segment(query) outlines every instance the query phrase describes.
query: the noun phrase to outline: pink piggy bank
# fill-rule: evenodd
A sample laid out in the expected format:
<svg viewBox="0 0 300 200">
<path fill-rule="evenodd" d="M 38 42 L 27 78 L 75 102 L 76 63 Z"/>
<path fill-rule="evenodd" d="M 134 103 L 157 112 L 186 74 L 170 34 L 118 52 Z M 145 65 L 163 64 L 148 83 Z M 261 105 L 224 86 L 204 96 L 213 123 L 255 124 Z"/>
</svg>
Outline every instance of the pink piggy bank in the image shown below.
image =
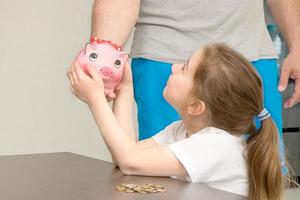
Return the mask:
<svg viewBox="0 0 300 200">
<path fill-rule="evenodd" d="M 113 92 L 115 88 L 120 82 L 123 74 L 124 66 L 128 59 L 128 53 L 121 51 L 121 47 L 109 41 L 92 38 L 86 45 L 85 48 L 80 51 L 76 59 L 83 70 L 88 74 L 87 69 L 87 64 L 95 68 L 101 76 L 103 80 L 105 89 L 105 96 Z"/>
</svg>

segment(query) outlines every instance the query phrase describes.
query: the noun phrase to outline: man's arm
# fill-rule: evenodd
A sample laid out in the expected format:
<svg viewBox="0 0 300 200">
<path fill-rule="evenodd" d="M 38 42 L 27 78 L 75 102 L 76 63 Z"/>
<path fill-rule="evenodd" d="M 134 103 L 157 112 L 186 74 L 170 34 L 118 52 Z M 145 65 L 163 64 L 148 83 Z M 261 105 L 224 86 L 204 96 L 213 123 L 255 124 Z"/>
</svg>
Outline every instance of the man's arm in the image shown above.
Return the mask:
<svg viewBox="0 0 300 200">
<path fill-rule="evenodd" d="M 274 19 L 276 23 L 277 23 L 282 34 L 289 47 L 289 53 L 286 59 L 285 59 L 281 68 L 280 82 L 278 87 L 279 91 L 284 91 L 287 86 L 289 78 L 294 79 L 296 84 L 295 87 L 295 91 L 292 97 L 287 100 L 284 105 L 285 108 L 289 108 L 297 104 L 300 100 L 300 0 L 267 0 L 270 9 Z"/>
<path fill-rule="evenodd" d="M 300 50 L 300 1 L 298 0 L 267 0 L 268 4 L 273 17 L 276 23 L 279 27 L 282 34 L 283 34 L 284 38 L 287 43 L 290 50 L 296 49 Z"/>
<path fill-rule="evenodd" d="M 123 46 L 126 42 L 132 30 L 135 25 L 138 18 L 140 5 L 140 0 L 95 0 L 93 5 L 92 20 L 92 25 L 91 36 L 103 39 L 109 40 L 119 45 Z"/>
</svg>

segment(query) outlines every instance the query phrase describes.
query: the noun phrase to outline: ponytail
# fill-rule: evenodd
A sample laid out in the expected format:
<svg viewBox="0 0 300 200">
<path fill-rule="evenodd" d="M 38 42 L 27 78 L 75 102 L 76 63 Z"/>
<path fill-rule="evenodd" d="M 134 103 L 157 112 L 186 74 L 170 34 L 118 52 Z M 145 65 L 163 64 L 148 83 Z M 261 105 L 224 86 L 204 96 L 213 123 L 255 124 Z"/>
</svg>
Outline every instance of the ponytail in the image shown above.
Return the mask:
<svg viewBox="0 0 300 200">
<path fill-rule="evenodd" d="M 273 121 L 270 117 L 261 121 L 261 128 L 257 130 L 253 130 L 250 132 L 250 136 L 247 142 L 247 160 L 248 164 L 249 188 L 249 200 L 281 200 L 283 192 L 284 178 L 281 167 L 281 160 L 279 151 L 279 147 L 278 130 Z"/>
</svg>

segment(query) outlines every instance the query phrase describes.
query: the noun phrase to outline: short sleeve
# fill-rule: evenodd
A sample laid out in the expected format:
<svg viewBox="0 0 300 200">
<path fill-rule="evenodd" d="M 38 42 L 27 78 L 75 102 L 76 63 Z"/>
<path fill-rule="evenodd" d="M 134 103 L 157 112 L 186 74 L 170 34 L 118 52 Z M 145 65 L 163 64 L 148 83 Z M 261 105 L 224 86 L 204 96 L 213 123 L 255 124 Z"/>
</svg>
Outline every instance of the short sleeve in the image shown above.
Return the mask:
<svg viewBox="0 0 300 200">
<path fill-rule="evenodd" d="M 158 145 L 168 145 L 174 143 L 176 141 L 175 136 L 176 132 L 178 131 L 178 127 L 182 124 L 182 121 L 180 120 L 175 122 L 174 122 L 166 127 L 166 128 L 159 132 L 155 135 L 152 137 Z"/>
<path fill-rule="evenodd" d="M 185 168 L 192 182 L 210 182 L 215 181 L 222 180 L 228 169 L 228 166 L 226 166 L 226 160 L 230 155 L 228 146 L 228 142 L 222 138 L 219 134 L 196 134 L 188 138 L 174 143 L 169 145 L 171 150 L 182 164 Z"/>
</svg>

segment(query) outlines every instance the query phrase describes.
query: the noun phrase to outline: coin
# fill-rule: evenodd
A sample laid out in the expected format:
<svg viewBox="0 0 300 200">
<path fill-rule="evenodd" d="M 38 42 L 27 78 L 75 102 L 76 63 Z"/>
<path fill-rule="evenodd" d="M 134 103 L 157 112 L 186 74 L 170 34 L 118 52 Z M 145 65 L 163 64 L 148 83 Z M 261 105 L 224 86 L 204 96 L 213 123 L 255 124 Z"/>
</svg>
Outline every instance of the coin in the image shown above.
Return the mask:
<svg viewBox="0 0 300 200">
<path fill-rule="evenodd" d="M 158 185 L 154 185 L 156 188 L 163 189 L 164 187 L 165 186 Z"/>
<path fill-rule="evenodd" d="M 125 192 L 128 193 L 134 193 L 134 191 L 130 189 L 126 189 Z"/>
<path fill-rule="evenodd" d="M 130 189 L 137 187 L 137 185 L 133 184 L 127 184 L 126 187 Z"/>
<path fill-rule="evenodd" d="M 119 186 L 115 186 L 115 188 L 116 190 L 121 192 L 125 190 L 126 190 L 126 188 Z"/>
<path fill-rule="evenodd" d="M 155 184 L 145 184 L 139 185 L 130 183 L 128 184 L 123 183 L 115 187 L 116 191 L 120 192 L 133 193 L 138 193 L 142 194 L 151 193 L 161 193 L 166 192 L 166 188 L 165 190 L 164 186 Z"/>
</svg>

